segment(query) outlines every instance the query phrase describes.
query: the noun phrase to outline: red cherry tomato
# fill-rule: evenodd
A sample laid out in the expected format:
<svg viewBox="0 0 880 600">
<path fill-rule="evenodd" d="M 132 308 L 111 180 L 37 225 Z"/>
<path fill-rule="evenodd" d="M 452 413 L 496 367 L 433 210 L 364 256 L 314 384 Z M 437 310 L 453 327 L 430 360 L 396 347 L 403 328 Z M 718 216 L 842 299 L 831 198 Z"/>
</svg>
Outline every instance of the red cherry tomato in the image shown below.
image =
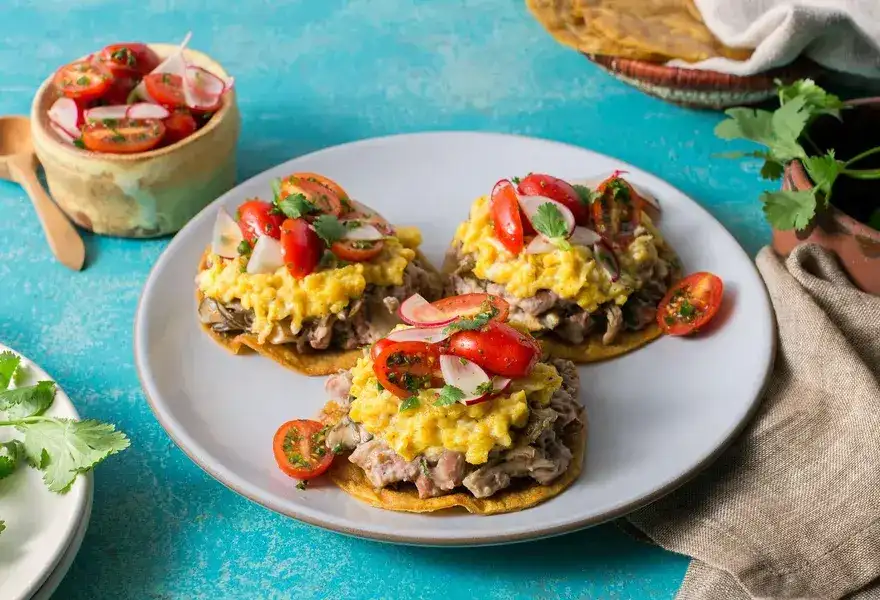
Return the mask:
<svg viewBox="0 0 880 600">
<path fill-rule="evenodd" d="M 301 194 L 318 209 L 321 213 L 333 215 L 339 217 L 342 213 L 342 202 L 339 196 L 330 188 L 325 186 L 316 179 L 310 178 L 303 178 L 293 175 L 281 181 L 281 189 L 280 200 L 295 194 Z"/>
<path fill-rule="evenodd" d="M 82 141 L 87 149 L 96 152 L 126 154 L 144 152 L 156 147 L 164 136 L 165 128 L 161 121 L 149 119 L 142 120 L 128 119 L 104 119 L 104 120 L 87 122 L 82 129 Z"/>
<path fill-rule="evenodd" d="M 446 298 L 430 303 L 448 316 L 467 317 L 493 309 L 498 312 L 490 319 L 502 322 L 506 320 L 509 313 L 510 306 L 505 300 L 497 296 L 484 293 L 471 293 Z"/>
<path fill-rule="evenodd" d="M 508 324 L 492 321 L 484 330 L 459 331 L 449 338 L 444 352 L 470 360 L 492 374 L 513 378 L 525 377 L 529 374 L 541 355 L 541 350 L 534 338 L 515 329 Z"/>
<path fill-rule="evenodd" d="M 259 235 L 268 235 L 276 239 L 281 238 L 281 227 L 285 219 L 284 215 L 273 213 L 273 204 L 256 199 L 251 199 L 239 206 L 236 215 L 236 219 L 244 237 L 249 243 L 255 243 Z"/>
<path fill-rule="evenodd" d="M 273 438 L 273 453 L 280 469 L 288 476 L 302 480 L 312 479 L 324 473 L 332 464 L 335 455 L 325 446 L 326 430 L 324 425 L 318 421 L 308 420 L 293 420 L 285 423 L 278 429 Z"/>
<path fill-rule="evenodd" d="M 293 174 L 289 177 L 296 179 L 308 180 L 324 186 L 336 195 L 340 199 L 349 199 L 350 197 L 344 189 L 337 183 L 333 180 L 329 178 L 319 174 L 311 172 L 298 172 Z"/>
<path fill-rule="evenodd" d="M 120 43 L 106 46 L 98 55 L 97 59 L 106 66 L 116 75 L 131 73 L 143 76 L 149 73 L 159 65 L 160 60 L 157 54 L 145 44 L 139 43 Z"/>
<path fill-rule="evenodd" d="M 116 105 L 127 104 L 130 93 L 135 88 L 139 81 L 137 77 L 131 74 L 119 74 L 113 76 L 110 86 L 101 98 L 104 104 L 109 105 Z"/>
<path fill-rule="evenodd" d="M 197 122 L 188 109 L 184 108 L 179 108 L 174 110 L 170 116 L 164 120 L 166 131 L 164 143 L 170 145 L 188 137 L 194 133 L 197 129 Z"/>
<path fill-rule="evenodd" d="M 439 345 L 421 342 L 409 341 L 385 343 L 380 347 L 374 360 L 373 369 L 378 380 L 384 388 L 400 398 L 407 398 L 415 394 L 420 390 L 433 387 L 439 370 Z"/>
<path fill-rule="evenodd" d="M 53 78 L 53 84 L 64 96 L 85 102 L 95 100 L 102 96 L 110 87 L 112 80 L 112 73 L 101 64 L 83 60 L 66 65 L 57 70 Z"/>
<path fill-rule="evenodd" d="M 619 176 L 620 171 L 616 171 L 597 187 L 597 196 L 591 206 L 593 225 L 596 231 L 607 239 L 625 244 L 632 240 L 636 228 L 641 222 L 641 214 L 644 201 L 631 185 Z"/>
<path fill-rule="evenodd" d="M 319 263 L 324 250 L 324 243 L 306 220 L 301 219 L 286 219 L 281 226 L 281 238 L 282 256 L 291 274 L 297 279 L 301 279 L 313 272 Z"/>
<path fill-rule="evenodd" d="M 331 246 L 331 251 L 339 258 L 346 261 L 355 262 L 364 262 L 373 259 L 381 253 L 384 245 L 382 241 L 361 241 L 344 240 L 335 242 Z"/>
<path fill-rule="evenodd" d="M 538 196 L 546 197 L 561 203 L 571 210 L 577 225 L 589 225 L 589 204 L 583 202 L 574 187 L 564 180 L 545 174 L 537 174 L 533 173 L 524 178 L 517 186 L 518 192 L 523 195 Z"/>
<path fill-rule="evenodd" d="M 154 73 L 144 77 L 143 81 L 148 95 L 157 103 L 171 109 L 185 106 L 185 99 L 182 88 L 183 80 L 181 76 L 167 73 Z"/>
<path fill-rule="evenodd" d="M 390 345 L 398 343 L 394 341 L 387 338 L 382 338 L 372 344 L 370 352 L 371 358 L 375 361 L 383 350 Z"/>
<path fill-rule="evenodd" d="M 490 212 L 496 236 L 511 254 L 517 254 L 522 251 L 524 244 L 524 232 L 517 194 L 515 189 L 510 181 L 504 179 L 497 182 L 492 191 L 490 201 Z"/>
<path fill-rule="evenodd" d="M 694 333 L 711 320 L 717 312 L 721 304 L 723 293 L 723 281 L 713 273 L 699 272 L 687 276 L 672 286 L 658 306 L 657 321 L 664 333 L 674 336 L 682 336 Z"/>
<path fill-rule="evenodd" d="M 366 224 L 371 224 L 381 232 L 386 235 L 394 235 L 393 228 L 385 218 L 375 211 L 356 201 L 349 198 L 347 202 L 343 202 L 344 213 L 339 219 L 347 221 L 356 220 Z"/>
</svg>

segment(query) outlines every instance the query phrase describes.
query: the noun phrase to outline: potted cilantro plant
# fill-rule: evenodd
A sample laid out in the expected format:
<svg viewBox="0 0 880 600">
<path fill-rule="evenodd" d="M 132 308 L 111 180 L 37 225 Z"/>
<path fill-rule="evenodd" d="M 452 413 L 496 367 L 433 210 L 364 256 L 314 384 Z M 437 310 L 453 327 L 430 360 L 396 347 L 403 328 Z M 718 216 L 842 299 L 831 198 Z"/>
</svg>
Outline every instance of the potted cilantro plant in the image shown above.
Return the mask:
<svg viewBox="0 0 880 600">
<path fill-rule="evenodd" d="M 718 124 L 715 134 L 725 140 L 744 139 L 764 146 L 761 150 L 724 154 L 729 158 L 748 157 L 764 159 L 761 176 L 769 180 L 782 180 L 782 190 L 764 192 L 761 197 L 764 213 L 773 230 L 773 248 L 785 256 L 798 244 L 805 241 L 816 243 L 834 251 L 855 284 L 869 293 L 880 294 L 880 98 L 844 102 L 806 78 L 787 86 L 778 85 L 779 108 L 772 112 L 747 108 L 735 108 L 725 111 L 729 118 Z"/>
</svg>

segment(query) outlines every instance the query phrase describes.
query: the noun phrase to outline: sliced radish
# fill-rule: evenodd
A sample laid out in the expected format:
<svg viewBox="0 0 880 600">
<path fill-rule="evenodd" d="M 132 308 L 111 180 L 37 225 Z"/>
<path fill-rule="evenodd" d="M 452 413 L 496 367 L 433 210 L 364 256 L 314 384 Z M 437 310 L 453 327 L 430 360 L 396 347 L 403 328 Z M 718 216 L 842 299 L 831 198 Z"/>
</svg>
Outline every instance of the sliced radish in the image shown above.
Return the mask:
<svg viewBox="0 0 880 600">
<path fill-rule="evenodd" d="M 544 237 L 545 236 L 538 235 L 526 246 L 525 253 L 530 255 L 539 254 L 543 254 L 551 252 L 557 249 L 557 246 Z"/>
<path fill-rule="evenodd" d="M 471 361 L 460 357 L 449 355 L 441 355 L 439 360 L 441 370 L 445 383 L 461 390 L 466 396 L 459 401 L 465 404 L 480 399 L 491 394 L 481 393 L 477 390 L 492 381 L 483 369 Z"/>
<path fill-rule="evenodd" d="M 153 70 L 150 74 L 160 74 L 164 73 L 173 74 L 185 77 L 186 71 L 186 64 L 183 53 L 191 38 L 192 33 L 188 32 L 184 39 L 176 50 L 171 53 L 168 57 Z M 129 101 L 138 98 L 149 101 L 153 101 L 150 97 L 142 80 L 134 89 L 128 97 Z"/>
<path fill-rule="evenodd" d="M 126 117 L 134 119 L 164 119 L 169 117 L 171 113 L 164 107 L 157 104 L 146 102 L 139 102 L 131 105 L 127 107 Z"/>
<path fill-rule="evenodd" d="M 436 343 L 441 341 L 450 336 L 452 332 L 444 333 L 445 327 L 416 328 L 406 329 L 392 332 L 386 336 L 386 338 L 397 342 L 412 341 L 416 341 L 428 343 Z"/>
<path fill-rule="evenodd" d="M 585 227 L 577 226 L 574 230 L 570 238 L 569 239 L 570 243 L 585 246 L 589 246 L 601 240 L 601 236 L 593 230 Z"/>
<path fill-rule="evenodd" d="M 85 111 L 84 116 L 87 121 L 101 121 L 107 119 L 122 119 L 126 118 L 129 107 L 128 105 L 114 105 L 110 106 L 102 106 L 89 109 Z"/>
<path fill-rule="evenodd" d="M 48 111 L 48 116 L 50 120 L 74 138 L 79 136 L 79 128 L 82 123 L 82 114 L 81 110 L 75 101 L 70 98 L 63 97 L 55 101 Z"/>
<path fill-rule="evenodd" d="M 73 144 L 77 138 L 70 134 L 69 132 L 53 121 L 50 121 L 49 125 L 52 130 L 64 141 L 68 143 Z"/>
<path fill-rule="evenodd" d="M 243 240 L 243 236 L 238 225 L 225 209 L 221 208 L 218 212 L 213 231 L 212 244 L 212 251 L 219 256 L 226 258 L 236 258 L 238 255 L 238 246 Z"/>
<path fill-rule="evenodd" d="M 593 250 L 596 261 L 603 267 L 612 282 L 618 281 L 620 274 L 620 269 L 618 260 L 612 248 L 604 240 L 594 243 Z"/>
<path fill-rule="evenodd" d="M 567 229 L 566 238 L 572 233 L 575 227 L 575 218 L 571 211 L 563 204 L 542 196 L 524 196 L 520 195 L 519 200 L 520 206 L 531 223 L 535 215 L 538 211 L 539 207 L 548 203 L 557 209 L 560 213 L 565 222 Z"/>
<path fill-rule="evenodd" d="M 234 77 L 230 76 L 231 77 L 227 77 L 224 81 L 224 93 L 227 91 L 232 90 L 234 86 Z"/>
<path fill-rule="evenodd" d="M 435 307 L 423 297 L 417 293 L 405 300 L 400 306 L 398 312 L 399 317 L 407 324 L 424 327 L 436 327 L 448 324 L 457 317 L 448 315 Z"/>
<path fill-rule="evenodd" d="M 283 258 L 281 245 L 279 241 L 267 235 L 260 235 L 255 244 L 248 262 L 247 269 L 247 274 L 262 274 L 273 273 L 286 264 Z"/>
<path fill-rule="evenodd" d="M 493 388 L 492 392 L 478 398 L 461 400 L 463 401 L 461 402 L 468 406 L 484 402 L 504 392 L 509 386 L 512 381 L 511 379 L 497 376 L 492 378 Z"/>
<path fill-rule="evenodd" d="M 209 71 L 201 67 L 190 65 L 186 67 L 186 80 L 193 88 L 206 95 L 219 96 L 225 91 L 226 86 L 223 80 Z"/>
<path fill-rule="evenodd" d="M 343 237 L 348 240 L 371 241 L 375 241 L 383 239 L 385 237 L 375 226 L 368 224 L 363 224 L 348 231 Z"/>
</svg>

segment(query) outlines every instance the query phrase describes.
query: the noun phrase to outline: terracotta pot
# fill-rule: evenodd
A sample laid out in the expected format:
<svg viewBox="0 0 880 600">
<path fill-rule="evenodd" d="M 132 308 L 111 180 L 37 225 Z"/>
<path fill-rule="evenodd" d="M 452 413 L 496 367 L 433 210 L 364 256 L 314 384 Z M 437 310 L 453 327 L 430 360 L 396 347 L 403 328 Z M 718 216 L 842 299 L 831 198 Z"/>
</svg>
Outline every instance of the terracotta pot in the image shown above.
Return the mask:
<svg viewBox="0 0 880 600">
<path fill-rule="evenodd" d="M 68 216 L 80 226 L 99 234 L 136 238 L 157 237 L 174 233 L 209 203 L 233 187 L 235 183 L 235 152 L 240 126 L 240 118 L 233 89 L 225 94 L 222 106 L 202 129 L 176 144 L 148 152 L 127 155 L 98 153 L 78 148 L 61 140 L 49 126 L 47 111 L 58 96 L 49 77 L 40 87 L 33 101 L 31 112 L 31 129 L 36 155 L 43 166 L 51 195 Z M 185 59 L 222 77 L 229 76 L 220 65 L 202 53 L 186 49 Z M 150 44 L 161 58 L 167 57 L 177 47 L 167 44 Z"/>
<path fill-rule="evenodd" d="M 832 205 L 817 214 L 805 230 L 773 231 L 772 248 L 782 256 L 787 256 L 796 246 L 804 242 L 814 243 L 834 251 L 851 280 L 861 289 L 871 294 L 880 295 L 880 232 L 852 218 Z M 813 184 L 800 161 L 792 161 L 786 168 L 783 183 L 783 189 L 812 190 Z"/>
<path fill-rule="evenodd" d="M 822 71 L 816 64 L 804 58 L 788 66 L 752 76 L 737 76 L 712 71 L 682 68 L 636 60 L 616 57 L 583 54 L 591 61 L 608 73 L 644 93 L 672 103 L 693 108 L 710 109 L 721 109 L 738 106 L 759 104 L 776 96 L 777 90 L 774 80 L 778 79 L 787 83 L 806 77 L 815 77 Z"/>
</svg>

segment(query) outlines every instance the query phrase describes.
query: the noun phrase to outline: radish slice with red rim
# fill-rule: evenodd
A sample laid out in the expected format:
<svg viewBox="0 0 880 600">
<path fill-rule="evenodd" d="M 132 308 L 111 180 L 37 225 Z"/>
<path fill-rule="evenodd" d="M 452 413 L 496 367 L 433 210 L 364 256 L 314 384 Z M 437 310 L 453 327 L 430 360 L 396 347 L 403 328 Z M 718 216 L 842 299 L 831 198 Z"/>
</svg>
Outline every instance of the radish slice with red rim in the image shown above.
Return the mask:
<svg viewBox="0 0 880 600">
<path fill-rule="evenodd" d="M 347 240 L 370 241 L 377 241 L 383 239 L 385 236 L 377 228 L 370 224 L 365 223 L 347 231 L 343 238 Z M 346 224 L 354 222 L 356 223 L 359 221 L 349 221 L 343 223 Z"/>
<path fill-rule="evenodd" d="M 463 392 L 466 396 L 459 401 L 463 403 L 472 402 L 489 395 L 481 389 L 491 383 L 491 379 L 483 369 L 474 363 L 466 359 L 451 355 L 441 355 L 439 361 L 442 375 L 446 384 L 457 388 Z"/>
<path fill-rule="evenodd" d="M 573 214 L 570 209 L 563 204 L 542 196 L 521 196 L 519 198 L 519 203 L 522 210 L 529 222 L 533 224 L 533 218 L 541 206 L 549 204 L 558 210 L 566 224 L 567 230 L 566 237 L 570 236 L 575 227 L 575 219 Z"/>
<path fill-rule="evenodd" d="M 48 111 L 48 116 L 51 121 L 71 135 L 75 137 L 79 136 L 79 127 L 82 122 L 82 114 L 81 110 L 75 101 L 70 98 L 63 97 L 55 101 Z"/>
<path fill-rule="evenodd" d="M 164 119 L 169 117 L 171 113 L 164 107 L 156 104 L 145 102 L 129 105 L 125 116 L 132 119 Z"/>
<path fill-rule="evenodd" d="M 602 240 L 602 238 L 598 233 L 591 229 L 578 226 L 574 230 L 570 238 L 569 239 L 570 243 L 585 246 L 589 246 Z"/>
<path fill-rule="evenodd" d="M 243 236 L 238 225 L 225 209 L 221 208 L 218 212 L 213 231 L 212 242 L 212 251 L 219 256 L 226 258 L 236 258 L 238 255 L 238 246 L 243 240 Z"/>
<path fill-rule="evenodd" d="M 386 337 L 387 339 L 398 342 L 411 341 L 417 341 L 431 344 L 439 342 L 449 337 L 452 332 L 444 332 L 448 328 L 442 327 L 429 327 L 405 329 L 391 332 Z"/>
<path fill-rule="evenodd" d="M 525 254 L 533 255 L 536 254 L 543 254 L 551 252 L 557 249 L 557 246 L 542 235 L 538 235 L 525 247 Z"/>
<path fill-rule="evenodd" d="M 49 125 L 52 130 L 65 142 L 73 144 L 77 138 L 72 135 L 66 130 L 55 122 L 50 120 Z"/>
<path fill-rule="evenodd" d="M 445 325 L 452 322 L 456 317 L 450 316 L 433 306 L 425 298 L 418 294 L 414 294 L 405 300 L 399 307 L 398 312 L 399 317 L 406 323 L 412 325 L 426 327 L 433 327 Z"/>
<path fill-rule="evenodd" d="M 186 71 L 186 62 L 183 53 L 187 46 L 192 36 L 192 32 L 188 32 L 184 39 L 176 50 L 172 53 L 153 70 L 149 74 L 160 74 L 165 73 L 178 75 L 185 79 Z M 129 100 L 136 97 L 144 100 L 153 101 L 146 91 L 146 86 L 142 80 L 129 95 Z"/>
<path fill-rule="evenodd" d="M 620 276 L 620 269 L 618 260 L 612 248 L 604 240 L 594 243 L 593 250 L 596 261 L 603 267 L 612 282 L 616 282 Z"/>
<path fill-rule="evenodd" d="M 201 94 L 212 96 L 219 96 L 225 91 L 226 85 L 222 79 L 204 68 L 192 65 L 186 66 L 186 81 L 196 90 Z"/>
<path fill-rule="evenodd" d="M 511 379 L 498 376 L 492 377 L 493 388 L 491 392 L 482 396 L 476 398 L 461 400 L 462 403 L 469 406 L 481 403 L 489 400 L 497 396 L 502 393 L 508 388 L 512 381 Z"/>
</svg>

